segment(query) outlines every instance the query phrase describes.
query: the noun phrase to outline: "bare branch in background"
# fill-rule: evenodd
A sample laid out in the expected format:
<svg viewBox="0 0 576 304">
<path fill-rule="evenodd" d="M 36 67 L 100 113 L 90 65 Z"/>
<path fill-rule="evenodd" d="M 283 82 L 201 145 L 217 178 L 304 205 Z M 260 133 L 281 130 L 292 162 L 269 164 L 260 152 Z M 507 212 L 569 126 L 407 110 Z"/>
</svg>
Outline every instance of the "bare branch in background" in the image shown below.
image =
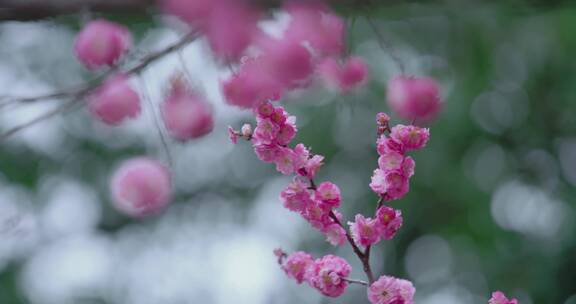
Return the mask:
<svg viewBox="0 0 576 304">
<path fill-rule="evenodd" d="M 87 10 L 95 12 L 123 13 L 138 14 L 144 13 L 154 4 L 155 0 L 65 0 L 61 1 L 47 0 L 0 0 L 0 21 L 30 21 L 70 14 L 75 14 Z"/>
<path fill-rule="evenodd" d="M 154 0 L 0 0 L 0 21 L 32 21 L 72 14 L 77 14 L 86 11 L 101 13 L 115 13 L 138 14 L 147 13 L 150 9 L 154 9 L 156 3 L 158 2 Z M 352 7 L 357 7 L 371 5 L 379 5 L 384 3 L 378 3 L 373 0 L 329 0 L 326 2 L 333 2 L 339 5 L 346 5 Z M 248 0 L 259 6 L 268 8 L 281 6 L 282 0 Z M 399 0 L 389 0 L 384 2 L 387 5 L 400 2 Z M 300 0 L 305 2 L 310 0 Z"/>
<path fill-rule="evenodd" d="M 92 80 L 81 86 L 52 93 L 33 97 L 6 97 L 0 98 L 7 100 L 0 107 L 15 103 L 28 102 L 33 102 L 50 99 L 66 99 L 67 101 L 61 105 L 35 118 L 28 122 L 10 129 L 5 132 L 0 134 L 0 143 L 12 135 L 28 127 L 52 117 L 61 113 L 73 105 L 83 100 L 84 97 L 96 89 L 105 78 L 117 72 L 121 72 L 128 75 L 138 74 L 152 63 L 182 48 L 190 43 L 197 38 L 198 34 L 195 32 L 186 35 L 174 43 L 158 51 L 151 53 L 143 58 L 134 66 L 122 72 L 119 68 L 113 68 L 102 75 Z"/>
</svg>

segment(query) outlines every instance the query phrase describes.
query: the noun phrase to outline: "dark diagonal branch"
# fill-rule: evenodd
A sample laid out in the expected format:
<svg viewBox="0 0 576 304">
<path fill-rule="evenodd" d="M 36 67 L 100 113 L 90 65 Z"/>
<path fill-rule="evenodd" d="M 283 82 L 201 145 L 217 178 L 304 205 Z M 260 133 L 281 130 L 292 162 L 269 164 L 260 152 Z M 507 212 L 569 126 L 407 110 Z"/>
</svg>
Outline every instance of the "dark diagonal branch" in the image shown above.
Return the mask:
<svg viewBox="0 0 576 304">
<path fill-rule="evenodd" d="M 135 65 L 128 69 L 123 71 L 119 68 L 113 68 L 104 74 L 89 81 L 83 85 L 44 95 L 29 97 L 6 97 L 0 98 L 5 103 L 0 103 L 0 108 L 9 104 L 20 103 L 28 103 L 51 99 L 62 99 L 67 101 L 55 108 L 23 124 L 10 129 L 0 135 L 0 142 L 14 134 L 24 129 L 61 113 L 77 102 L 81 101 L 89 94 L 97 88 L 103 80 L 114 73 L 121 72 L 127 75 L 132 75 L 140 73 L 151 64 L 171 53 L 180 49 L 192 42 L 198 35 L 194 32 L 184 36 L 176 42 L 158 51 L 150 53 L 138 61 Z"/>
</svg>

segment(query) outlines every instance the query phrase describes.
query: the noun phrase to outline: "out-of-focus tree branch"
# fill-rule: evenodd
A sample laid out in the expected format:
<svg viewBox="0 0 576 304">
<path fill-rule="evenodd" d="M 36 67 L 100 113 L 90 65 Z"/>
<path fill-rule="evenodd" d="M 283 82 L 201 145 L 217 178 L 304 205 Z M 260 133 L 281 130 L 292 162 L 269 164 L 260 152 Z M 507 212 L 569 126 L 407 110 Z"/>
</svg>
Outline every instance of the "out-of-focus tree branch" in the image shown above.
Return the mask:
<svg viewBox="0 0 576 304">
<path fill-rule="evenodd" d="M 137 63 L 128 69 L 122 70 L 118 67 L 113 68 L 102 75 L 78 87 L 68 89 L 50 94 L 32 97 L 25 97 L 21 98 L 15 97 L 0 97 L 0 100 L 7 99 L 4 103 L 0 103 L 0 108 L 7 104 L 23 102 L 27 103 L 56 98 L 68 100 L 55 108 L 27 122 L 12 128 L 0 134 L 0 143 L 14 134 L 26 128 L 48 119 L 65 111 L 75 104 L 83 100 L 85 96 L 94 91 L 104 79 L 113 74 L 119 72 L 128 75 L 132 75 L 139 74 L 151 64 L 171 53 L 179 50 L 195 40 L 198 36 L 198 32 L 193 32 L 184 36 L 174 43 L 160 50 L 151 53 L 137 61 Z"/>
<path fill-rule="evenodd" d="M 110 13 L 127 13 L 136 14 L 145 12 L 156 2 L 153 0 L 0 0 L 0 21 L 30 21 L 37 20 L 88 11 Z"/>
<path fill-rule="evenodd" d="M 116 13 L 139 14 L 145 13 L 159 3 L 159 0 L 0 0 L 0 21 L 32 21 L 61 16 L 61 15 L 76 14 L 85 11 L 104 13 Z M 388 0 L 384 1 L 376 0 L 323 0 L 326 2 L 332 2 L 337 5 L 343 5 L 353 7 L 359 7 L 369 5 L 393 4 L 408 0 Z M 255 5 L 268 8 L 280 6 L 284 1 L 282 0 L 244 0 L 250 2 Z M 309 2 L 314 0 L 294 0 L 296 1 Z"/>
</svg>

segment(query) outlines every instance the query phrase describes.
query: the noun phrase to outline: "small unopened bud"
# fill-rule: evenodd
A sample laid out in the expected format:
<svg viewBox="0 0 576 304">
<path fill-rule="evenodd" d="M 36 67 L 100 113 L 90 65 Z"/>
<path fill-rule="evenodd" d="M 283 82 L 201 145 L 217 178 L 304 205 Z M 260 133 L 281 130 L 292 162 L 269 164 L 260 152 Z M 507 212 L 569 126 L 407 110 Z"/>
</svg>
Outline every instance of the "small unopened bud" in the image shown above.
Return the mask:
<svg viewBox="0 0 576 304">
<path fill-rule="evenodd" d="M 388 125 L 388 124 L 390 120 L 390 116 L 383 112 L 381 112 L 377 114 L 376 119 L 378 125 L 380 126 L 384 126 Z"/>
<path fill-rule="evenodd" d="M 250 139 L 252 137 L 253 129 L 252 131 L 252 126 L 249 124 L 244 124 L 241 129 L 241 132 L 242 136 L 248 139 Z"/>
</svg>

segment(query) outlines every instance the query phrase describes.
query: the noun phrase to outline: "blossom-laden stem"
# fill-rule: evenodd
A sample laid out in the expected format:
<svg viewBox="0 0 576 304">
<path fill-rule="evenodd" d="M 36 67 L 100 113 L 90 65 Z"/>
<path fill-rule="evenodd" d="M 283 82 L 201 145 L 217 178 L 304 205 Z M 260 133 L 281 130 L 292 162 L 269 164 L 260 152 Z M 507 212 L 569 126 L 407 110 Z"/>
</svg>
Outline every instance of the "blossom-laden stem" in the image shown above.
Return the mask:
<svg viewBox="0 0 576 304">
<path fill-rule="evenodd" d="M 374 282 L 374 277 L 369 261 L 370 247 L 368 246 L 365 252 L 362 252 L 352 237 L 349 232 L 333 211 L 330 211 L 329 216 L 333 221 L 344 229 L 346 238 L 355 253 L 362 263 L 364 272 L 367 275 L 368 281 L 370 284 Z M 316 185 L 313 179 L 309 177 L 310 189 L 312 190 L 316 190 Z"/>
</svg>

